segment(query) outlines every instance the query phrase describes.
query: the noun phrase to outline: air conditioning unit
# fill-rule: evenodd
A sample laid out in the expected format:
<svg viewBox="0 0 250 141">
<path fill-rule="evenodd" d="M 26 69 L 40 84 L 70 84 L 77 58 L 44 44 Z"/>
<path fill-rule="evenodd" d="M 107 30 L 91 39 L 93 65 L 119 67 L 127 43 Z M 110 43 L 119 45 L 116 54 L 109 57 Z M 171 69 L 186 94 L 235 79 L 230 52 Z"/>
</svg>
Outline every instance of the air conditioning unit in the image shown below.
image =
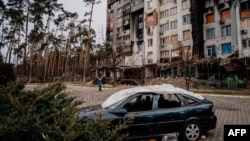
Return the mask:
<svg viewBox="0 0 250 141">
<path fill-rule="evenodd" d="M 222 18 L 220 21 L 220 24 L 224 24 L 225 22 Z"/>
<path fill-rule="evenodd" d="M 247 34 L 247 30 L 241 30 L 241 34 Z"/>
</svg>

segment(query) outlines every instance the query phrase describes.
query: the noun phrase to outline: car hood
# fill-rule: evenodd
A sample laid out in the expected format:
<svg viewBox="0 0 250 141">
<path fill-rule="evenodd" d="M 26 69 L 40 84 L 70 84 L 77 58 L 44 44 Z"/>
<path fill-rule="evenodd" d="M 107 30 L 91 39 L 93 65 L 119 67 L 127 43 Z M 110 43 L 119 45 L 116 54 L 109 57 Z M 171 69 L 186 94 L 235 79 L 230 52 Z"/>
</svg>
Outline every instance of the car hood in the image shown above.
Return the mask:
<svg viewBox="0 0 250 141">
<path fill-rule="evenodd" d="M 104 109 L 100 106 L 102 105 L 94 105 L 96 106 L 92 106 L 86 107 L 81 109 L 78 116 L 78 120 L 80 120 L 84 118 L 95 119 L 99 119 L 97 118 L 104 119 L 109 118 L 110 116 L 110 114 L 108 110 L 106 109 Z"/>
</svg>

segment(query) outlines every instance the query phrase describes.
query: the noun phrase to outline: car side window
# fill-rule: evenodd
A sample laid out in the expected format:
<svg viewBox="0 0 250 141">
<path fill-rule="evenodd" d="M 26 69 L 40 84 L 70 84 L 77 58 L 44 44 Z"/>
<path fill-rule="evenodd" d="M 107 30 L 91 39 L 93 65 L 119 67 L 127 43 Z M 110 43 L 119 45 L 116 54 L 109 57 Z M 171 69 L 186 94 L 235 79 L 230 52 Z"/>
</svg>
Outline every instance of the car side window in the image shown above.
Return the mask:
<svg viewBox="0 0 250 141">
<path fill-rule="evenodd" d="M 193 106 L 198 104 L 199 102 L 192 99 L 188 97 L 184 96 L 182 96 L 183 98 L 183 100 L 187 106 Z"/>
<path fill-rule="evenodd" d="M 125 104 L 123 108 L 127 110 L 129 112 L 136 112 L 143 111 L 152 110 L 152 101 L 153 97 L 152 99 L 153 96 L 149 94 L 147 95 L 140 95 L 134 98 L 127 103 Z"/>
<path fill-rule="evenodd" d="M 169 108 L 180 107 L 181 105 L 181 103 L 177 96 L 174 94 L 160 94 L 158 100 L 158 108 Z"/>
</svg>

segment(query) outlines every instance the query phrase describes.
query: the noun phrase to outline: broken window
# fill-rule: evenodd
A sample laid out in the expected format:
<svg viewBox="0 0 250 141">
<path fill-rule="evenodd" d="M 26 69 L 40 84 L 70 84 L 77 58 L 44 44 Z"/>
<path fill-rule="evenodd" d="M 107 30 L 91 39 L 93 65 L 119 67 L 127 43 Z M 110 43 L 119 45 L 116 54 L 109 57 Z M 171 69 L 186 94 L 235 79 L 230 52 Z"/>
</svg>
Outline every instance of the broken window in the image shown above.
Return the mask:
<svg viewBox="0 0 250 141">
<path fill-rule="evenodd" d="M 231 43 L 226 43 L 221 45 L 222 55 L 227 54 L 231 54 L 232 52 L 232 48 Z"/>
<path fill-rule="evenodd" d="M 171 39 L 170 36 L 167 36 L 166 38 L 166 42 L 169 43 L 171 43 Z"/>
<path fill-rule="evenodd" d="M 185 30 L 187 31 L 183 31 L 183 40 L 190 40 L 191 39 L 191 35 L 190 30 Z"/>
<path fill-rule="evenodd" d="M 153 63 L 153 52 L 148 52 L 147 56 L 148 58 L 148 63 Z"/>
<path fill-rule="evenodd" d="M 178 35 L 172 35 L 171 38 L 171 43 L 177 43 L 178 39 Z"/>
<path fill-rule="evenodd" d="M 117 11 L 118 15 L 120 13 L 122 13 L 122 7 L 120 8 L 118 8 Z"/>
<path fill-rule="evenodd" d="M 250 8 L 250 1 L 248 0 L 246 1 L 244 1 L 240 3 L 241 12 L 242 11 L 249 10 Z"/>
<path fill-rule="evenodd" d="M 122 22 L 122 17 L 118 17 L 120 18 L 117 18 L 117 24 L 123 23 Z"/>
<path fill-rule="evenodd" d="M 206 17 L 206 23 L 213 23 L 214 21 L 214 13 L 210 13 L 212 14 L 207 14 Z"/>
<path fill-rule="evenodd" d="M 183 25 L 190 24 L 191 22 L 190 18 L 190 14 L 188 15 L 184 15 L 183 18 Z"/>
<path fill-rule="evenodd" d="M 215 45 L 210 45 L 212 46 L 207 46 L 207 56 L 215 57 L 216 55 L 216 50 Z"/>
<path fill-rule="evenodd" d="M 130 35 L 125 35 L 124 37 L 123 35 L 123 40 L 126 41 L 126 40 L 130 40 Z"/>
<path fill-rule="evenodd" d="M 221 36 L 224 37 L 232 35 L 231 34 L 231 26 L 229 25 L 230 26 L 225 26 L 221 28 Z"/>
<path fill-rule="evenodd" d="M 180 50 L 178 49 L 174 50 L 172 50 L 171 55 L 173 57 L 179 57 L 180 55 Z"/>
<path fill-rule="evenodd" d="M 149 34 L 153 33 L 153 26 L 151 25 L 152 26 L 148 26 L 147 29 L 147 33 Z"/>
<path fill-rule="evenodd" d="M 242 40 L 242 48 L 250 48 L 250 39 L 248 40 Z"/>
<path fill-rule="evenodd" d="M 222 10 L 221 13 L 221 20 L 231 19 L 230 18 L 230 10 L 228 9 L 224 10 Z"/>
<path fill-rule="evenodd" d="M 169 56 L 169 51 L 161 51 L 160 53 L 160 57 L 163 58 L 168 58 Z"/>
<path fill-rule="evenodd" d="M 164 38 L 160 38 L 160 42 L 162 48 L 163 47 L 165 46 L 165 36 Z"/>
<path fill-rule="evenodd" d="M 215 29 L 214 28 L 212 29 L 208 29 L 206 32 L 206 38 L 207 40 L 211 39 L 215 39 Z"/>
</svg>

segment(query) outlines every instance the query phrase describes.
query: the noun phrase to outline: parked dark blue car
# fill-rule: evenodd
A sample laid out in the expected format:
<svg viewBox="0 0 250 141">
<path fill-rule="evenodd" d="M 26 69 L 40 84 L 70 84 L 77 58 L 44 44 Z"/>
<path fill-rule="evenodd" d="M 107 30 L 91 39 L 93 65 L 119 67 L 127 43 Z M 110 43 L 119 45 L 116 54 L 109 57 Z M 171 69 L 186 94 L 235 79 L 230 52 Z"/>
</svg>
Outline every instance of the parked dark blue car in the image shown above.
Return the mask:
<svg viewBox="0 0 250 141">
<path fill-rule="evenodd" d="M 161 85 L 157 85 L 143 86 L 126 89 L 119 91 L 108 98 L 100 105 L 91 107 L 84 109 L 80 112 L 79 117 L 81 120 L 84 117 L 92 118 L 96 118 L 96 114 L 100 114 L 102 119 L 112 119 L 113 123 L 119 123 L 118 121 L 129 118 L 133 118 L 133 123 L 128 124 L 128 128 L 127 132 L 129 133 L 127 140 L 146 138 L 153 138 L 151 137 L 159 138 L 162 140 L 166 139 L 167 134 L 172 133 L 178 133 L 179 137 L 180 138 L 187 141 L 195 141 L 199 139 L 202 134 L 216 127 L 217 118 L 215 115 L 214 107 L 212 102 L 203 98 L 202 96 L 185 90 L 180 88 L 175 87 L 169 84 L 165 84 Z"/>
</svg>

